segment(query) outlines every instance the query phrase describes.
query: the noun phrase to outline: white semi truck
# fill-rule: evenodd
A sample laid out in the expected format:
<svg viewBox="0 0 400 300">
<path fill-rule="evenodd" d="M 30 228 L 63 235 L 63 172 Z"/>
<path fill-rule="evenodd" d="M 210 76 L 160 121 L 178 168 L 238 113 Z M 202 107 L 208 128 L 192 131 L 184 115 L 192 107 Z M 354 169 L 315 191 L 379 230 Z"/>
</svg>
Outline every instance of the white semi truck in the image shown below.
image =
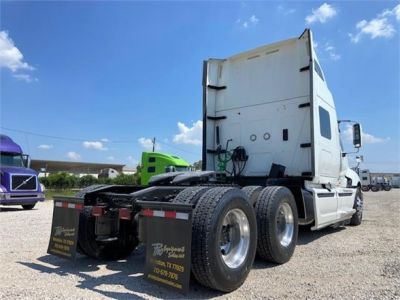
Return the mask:
<svg viewBox="0 0 400 300">
<path fill-rule="evenodd" d="M 187 290 L 191 272 L 199 283 L 210 288 L 226 292 L 237 289 L 246 279 L 257 253 L 262 259 L 279 264 L 287 262 L 296 248 L 299 225 L 306 225 L 315 230 L 334 225 L 359 225 L 362 219 L 363 201 L 359 176 L 348 166 L 347 155 L 341 147 L 337 116 L 332 95 L 314 49 L 311 30 L 305 30 L 300 36 L 245 52 L 223 59 L 209 59 L 203 63 L 203 172 L 172 172 L 151 177 L 150 187 L 98 186 L 84 190 L 76 197 L 55 197 L 53 225 L 48 253 L 74 259 L 76 251 L 98 259 L 118 259 L 128 255 L 142 242 L 146 245 L 146 261 L 144 277 L 154 282 L 182 291 Z M 361 147 L 361 125 L 353 123 L 353 143 L 356 148 Z"/>
<path fill-rule="evenodd" d="M 366 192 L 370 191 L 377 192 L 381 190 L 386 191 L 390 191 L 392 187 L 392 186 L 383 176 L 379 177 L 372 177 L 370 171 L 367 169 L 359 170 L 358 168 L 359 172 L 361 185 L 361 191 Z"/>
</svg>

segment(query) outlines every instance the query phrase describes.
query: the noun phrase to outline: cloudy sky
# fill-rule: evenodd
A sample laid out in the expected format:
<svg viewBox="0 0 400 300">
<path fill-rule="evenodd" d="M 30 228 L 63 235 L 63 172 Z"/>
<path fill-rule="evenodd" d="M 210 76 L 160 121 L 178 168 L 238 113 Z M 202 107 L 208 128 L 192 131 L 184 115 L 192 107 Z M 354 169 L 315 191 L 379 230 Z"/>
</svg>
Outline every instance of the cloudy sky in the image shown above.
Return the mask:
<svg viewBox="0 0 400 300">
<path fill-rule="evenodd" d="M 98 162 L 113 162 L 135 166 L 140 159 L 141 151 L 152 148 L 152 138 L 156 137 L 157 150 L 178 154 L 192 163 L 201 158 L 201 137 L 202 61 L 210 57 L 221 58 L 265 44 L 300 35 L 306 26 L 312 28 L 317 45 L 316 49 L 329 86 L 333 94 L 340 119 L 355 119 L 363 124 L 365 144 L 361 152 L 365 158 L 364 167 L 377 171 L 400 171 L 399 44 L 400 7 L 398 2 L 385 1 L 319 2 L 152 2 L 98 2 L 94 4 L 87 2 L 33 2 L 1 1 L 0 53 L 1 85 L 0 131 L 13 137 L 33 158 Z M 350 138 L 350 131 L 344 126 L 342 133 L 345 141 Z"/>
</svg>

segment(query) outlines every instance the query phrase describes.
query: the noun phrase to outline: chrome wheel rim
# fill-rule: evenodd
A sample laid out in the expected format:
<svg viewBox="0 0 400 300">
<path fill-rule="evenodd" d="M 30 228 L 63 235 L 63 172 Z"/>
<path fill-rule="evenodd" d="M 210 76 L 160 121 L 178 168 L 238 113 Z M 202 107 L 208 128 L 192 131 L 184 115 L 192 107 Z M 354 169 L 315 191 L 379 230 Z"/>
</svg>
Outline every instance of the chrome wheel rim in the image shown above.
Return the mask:
<svg viewBox="0 0 400 300">
<path fill-rule="evenodd" d="M 243 211 L 239 209 L 233 209 L 228 211 L 224 217 L 220 233 L 220 238 L 219 242 L 221 256 L 223 261 L 228 267 L 233 269 L 238 267 L 243 264 L 247 256 L 250 244 L 250 233 L 249 222 L 247 217 Z"/>
<path fill-rule="evenodd" d="M 294 221 L 292 209 L 288 203 L 281 203 L 278 209 L 278 213 L 276 223 L 276 228 L 278 239 L 280 243 L 283 247 L 285 247 L 289 246 L 292 241 L 294 232 Z"/>
</svg>

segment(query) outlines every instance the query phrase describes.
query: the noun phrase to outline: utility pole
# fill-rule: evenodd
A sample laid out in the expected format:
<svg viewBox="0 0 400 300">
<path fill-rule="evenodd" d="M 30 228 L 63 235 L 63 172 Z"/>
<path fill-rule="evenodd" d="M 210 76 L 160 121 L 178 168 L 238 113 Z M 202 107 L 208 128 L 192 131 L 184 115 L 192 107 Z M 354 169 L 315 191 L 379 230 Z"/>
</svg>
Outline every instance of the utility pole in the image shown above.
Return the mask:
<svg viewBox="0 0 400 300">
<path fill-rule="evenodd" d="M 155 143 L 156 139 L 154 136 L 152 141 L 153 145 L 152 152 L 156 151 L 155 150 Z"/>
</svg>

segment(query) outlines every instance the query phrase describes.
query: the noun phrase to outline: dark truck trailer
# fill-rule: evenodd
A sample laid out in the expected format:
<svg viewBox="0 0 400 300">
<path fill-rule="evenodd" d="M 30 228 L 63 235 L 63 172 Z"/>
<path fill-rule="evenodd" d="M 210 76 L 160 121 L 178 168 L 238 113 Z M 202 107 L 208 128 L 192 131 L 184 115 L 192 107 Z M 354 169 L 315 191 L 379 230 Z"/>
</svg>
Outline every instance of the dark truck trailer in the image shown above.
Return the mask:
<svg viewBox="0 0 400 300">
<path fill-rule="evenodd" d="M 257 253 L 260 258 L 276 264 L 286 263 L 292 256 L 296 247 L 299 225 L 304 225 L 316 230 L 330 226 L 362 224 L 363 200 L 359 176 L 348 167 L 347 154 L 341 147 L 338 124 L 345 121 L 338 121 L 333 100 L 313 46 L 311 31 L 305 30 L 301 36 L 255 49 L 224 59 L 211 59 L 204 62 L 203 75 L 203 172 L 171 172 L 150 177 L 150 187 L 95 186 L 82 191 L 76 198 L 55 197 L 53 221 L 49 252 L 67 258 L 74 258 L 77 252 L 99 259 L 119 259 L 127 256 L 142 242 L 146 247 L 145 278 L 164 286 L 184 292 L 188 289 L 190 274 L 202 285 L 224 292 L 234 291 L 245 281 Z M 358 149 L 362 145 L 360 124 L 353 122 L 353 146 Z"/>
</svg>

